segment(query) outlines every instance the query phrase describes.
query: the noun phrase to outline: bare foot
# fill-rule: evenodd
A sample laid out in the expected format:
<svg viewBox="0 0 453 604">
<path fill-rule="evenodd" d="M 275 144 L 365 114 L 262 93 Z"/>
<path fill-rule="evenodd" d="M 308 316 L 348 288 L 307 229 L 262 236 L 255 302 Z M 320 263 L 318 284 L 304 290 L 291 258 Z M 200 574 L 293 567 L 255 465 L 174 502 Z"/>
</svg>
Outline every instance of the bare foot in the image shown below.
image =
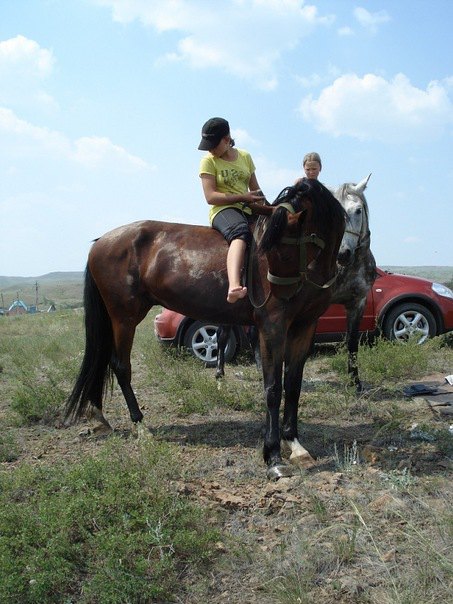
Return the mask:
<svg viewBox="0 0 453 604">
<path fill-rule="evenodd" d="M 244 298 L 247 294 L 247 288 L 245 287 L 236 287 L 238 288 L 233 288 L 229 290 L 227 297 L 227 301 L 230 303 L 234 303 L 240 299 Z"/>
</svg>

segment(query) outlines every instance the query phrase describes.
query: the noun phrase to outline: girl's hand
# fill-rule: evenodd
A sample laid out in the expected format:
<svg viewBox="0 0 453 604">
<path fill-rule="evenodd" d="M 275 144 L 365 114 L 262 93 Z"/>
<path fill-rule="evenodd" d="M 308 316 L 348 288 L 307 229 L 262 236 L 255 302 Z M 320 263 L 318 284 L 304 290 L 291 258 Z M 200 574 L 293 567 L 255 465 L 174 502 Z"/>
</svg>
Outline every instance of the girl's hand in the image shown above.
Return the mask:
<svg viewBox="0 0 453 604">
<path fill-rule="evenodd" d="M 250 203 L 266 202 L 265 201 L 265 197 L 261 189 L 256 189 L 258 190 L 250 191 L 244 195 L 244 203 L 248 205 Z"/>
</svg>

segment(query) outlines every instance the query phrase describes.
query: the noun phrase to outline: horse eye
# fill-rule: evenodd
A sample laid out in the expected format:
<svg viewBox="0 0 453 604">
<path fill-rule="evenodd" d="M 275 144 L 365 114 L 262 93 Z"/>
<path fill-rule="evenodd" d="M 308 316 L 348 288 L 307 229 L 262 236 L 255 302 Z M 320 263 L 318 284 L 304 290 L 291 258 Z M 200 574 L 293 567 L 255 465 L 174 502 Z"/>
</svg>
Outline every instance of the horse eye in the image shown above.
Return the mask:
<svg viewBox="0 0 453 604">
<path fill-rule="evenodd" d="M 360 215 L 362 213 L 362 209 L 361 208 L 357 208 L 359 209 L 356 209 L 355 213 L 356 215 Z"/>
</svg>

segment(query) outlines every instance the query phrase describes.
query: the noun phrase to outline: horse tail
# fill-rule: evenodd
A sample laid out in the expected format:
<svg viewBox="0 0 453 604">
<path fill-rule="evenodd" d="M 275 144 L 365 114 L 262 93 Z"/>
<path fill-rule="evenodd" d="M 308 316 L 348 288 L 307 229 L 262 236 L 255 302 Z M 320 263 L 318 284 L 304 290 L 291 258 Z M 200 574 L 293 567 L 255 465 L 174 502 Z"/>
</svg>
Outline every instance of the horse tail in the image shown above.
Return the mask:
<svg viewBox="0 0 453 604">
<path fill-rule="evenodd" d="M 113 350 L 113 334 L 111 321 L 97 286 L 87 265 L 85 273 L 84 294 L 85 324 L 85 332 L 86 336 L 84 358 L 75 385 L 66 403 L 65 420 L 70 423 L 79 419 L 85 412 L 89 402 L 101 411 L 103 398 L 108 384 L 112 384 L 113 374 L 110 364 Z"/>
</svg>

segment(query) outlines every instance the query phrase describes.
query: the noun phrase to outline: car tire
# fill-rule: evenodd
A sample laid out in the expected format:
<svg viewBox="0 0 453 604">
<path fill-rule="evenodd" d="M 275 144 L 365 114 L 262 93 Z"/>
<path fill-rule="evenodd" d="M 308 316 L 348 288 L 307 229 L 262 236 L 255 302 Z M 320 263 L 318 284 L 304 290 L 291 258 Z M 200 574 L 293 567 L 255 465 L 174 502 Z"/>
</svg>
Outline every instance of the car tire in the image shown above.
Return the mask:
<svg viewBox="0 0 453 604">
<path fill-rule="evenodd" d="M 437 333 L 437 328 L 436 321 L 431 311 L 421 304 L 407 302 L 399 304 L 390 311 L 385 318 L 383 324 L 383 335 L 388 339 L 404 343 L 413 337 L 417 338 L 417 343 L 421 344 L 429 338 L 434 337 Z"/>
<path fill-rule="evenodd" d="M 183 346 L 190 351 L 193 356 L 204 363 L 208 367 L 215 367 L 217 363 L 217 326 L 212 324 L 200 321 L 194 321 L 187 330 L 184 336 Z M 232 329 L 225 351 L 225 362 L 229 362 L 234 359 L 238 348 L 238 341 L 234 329 Z"/>
</svg>

